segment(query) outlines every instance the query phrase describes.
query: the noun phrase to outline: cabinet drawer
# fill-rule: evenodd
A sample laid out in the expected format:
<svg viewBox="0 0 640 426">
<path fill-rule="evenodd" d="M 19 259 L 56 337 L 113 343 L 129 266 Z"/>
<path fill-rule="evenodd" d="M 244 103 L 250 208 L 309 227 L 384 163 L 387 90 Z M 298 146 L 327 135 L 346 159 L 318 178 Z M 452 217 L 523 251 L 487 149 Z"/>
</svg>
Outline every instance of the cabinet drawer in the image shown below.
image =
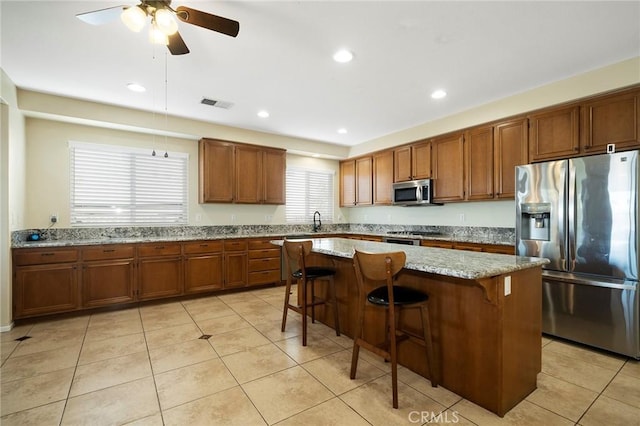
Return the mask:
<svg viewBox="0 0 640 426">
<path fill-rule="evenodd" d="M 184 243 L 183 245 L 185 254 L 191 254 L 206 253 L 219 252 L 223 251 L 224 245 L 223 241 L 199 241 L 201 242 Z"/>
<path fill-rule="evenodd" d="M 248 247 L 248 245 L 247 241 L 237 240 L 229 240 L 224 242 L 224 250 L 227 251 L 246 251 Z"/>
<path fill-rule="evenodd" d="M 142 257 L 162 256 L 173 255 L 181 255 L 181 245 L 178 243 L 158 243 L 156 244 L 150 244 L 142 245 L 138 246 L 138 255 Z"/>
<path fill-rule="evenodd" d="M 14 251 L 14 258 L 16 265 L 31 265 L 55 263 L 76 262 L 78 259 L 78 249 L 62 249 L 40 250 L 32 250 L 28 249 L 21 251 Z"/>
<path fill-rule="evenodd" d="M 281 238 L 276 237 L 265 240 L 253 240 L 249 241 L 249 249 L 251 250 L 272 249 L 276 247 L 274 244 L 270 243 L 271 240 L 276 240 Z"/>
<path fill-rule="evenodd" d="M 280 266 L 280 258 L 266 258 L 262 259 L 253 259 L 249 260 L 249 272 L 272 270 L 278 270 L 279 272 Z"/>
<path fill-rule="evenodd" d="M 117 259 L 130 258 L 134 258 L 134 246 L 130 245 L 123 246 L 121 245 L 115 245 L 111 246 L 101 246 L 82 248 L 82 254 L 83 260 L 89 261 L 94 260 Z"/>
<path fill-rule="evenodd" d="M 267 271 L 249 272 L 249 285 L 263 284 L 270 283 L 279 282 L 281 281 L 280 272 L 279 270 L 275 271 Z"/>
<path fill-rule="evenodd" d="M 277 248 L 269 248 L 271 249 L 254 250 L 250 250 L 249 253 L 249 259 L 270 258 L 275 258 L 275 257 L 279 258 L 280 256 L 281 249 Z"/>
</svg>

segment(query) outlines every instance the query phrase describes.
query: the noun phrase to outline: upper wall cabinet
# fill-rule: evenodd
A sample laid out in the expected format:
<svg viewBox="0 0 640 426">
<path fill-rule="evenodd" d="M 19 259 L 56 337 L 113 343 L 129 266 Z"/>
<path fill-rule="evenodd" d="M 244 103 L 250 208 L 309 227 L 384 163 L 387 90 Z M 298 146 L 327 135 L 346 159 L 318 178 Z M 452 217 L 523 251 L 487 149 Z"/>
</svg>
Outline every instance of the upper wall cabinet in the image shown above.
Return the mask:
<svg viewBox="0 0 640 426">
<path fill-rule="evenodd" d="M 201 139 L 199 147 L 199 199 L 201 203 L 228 203 L 232 202 L 250 204 L 285 204 L 285 197 L 286 150 L 283 150 L 209 139 Z"/>
<path fill-rule="evenodd" d="M 494 197 L 494 147 L 493 126 L 485 126 L 467 130 L 465 137 L 465 152 L 467 172 L 467 200 L 473 200 L 490 199 Z"/>
<path fill-rule="evenodd" d="M 432 140 L 432 162 L 434 183 L 433 186 L 433 199 L 438 202 L 451 201 L 461 201 L 465 199 L 465 177 L 464 144 L 464 137 L 462 133 L 456 133 L 437 138 Z"/>
<path fill-rule="evenodd" d="M 394 161 L 394 182 L 400 182 L 413 180 L 431 178 L 431 141 L 423 141 L 397 148 L 393 151 Z"/>
<path fill-rule="evenodd" d="M 640 90 L 635 88 L 617 93 L 600 96 L 566 106 L 544 110 L 530 115 L 530 145 L 529 160 L 533 162 L 574 157 L 574 156 L 607 153 L 607 145 L 614 144 L 616 150 L 636 149 L 640 147 Z"/>
<path fill-rule="evenodd" d="M 581 145 L 585 153 L 606 153 L 608 144 L 615 144 L 616 149 L 631 149 L 640 147 L 640 91 L 636 91 L 610 96 L 584 103 L 581 107 Z"/>
<path fill-rule="evenodd" d="M 515 180 L 515 167 L 519 165 L 524 165 L 528 163 L 528 120 L 525 118 L 503 122 L 495 125 L 493 134 L 494 138 L 494 164 L 495 194 L 494 198 L 499 199 L 505 199 L 514 198 L 516 193 Z"/>
<path fill-rule="evenodd" d="M 529 157 L 530 161 L 540 161 L 573 156 L 579 153 L 579 105 L 573 105 L 571 106 L 548 110 L 530 115 L 529 118 L 530 127 L 529 146 Z"/>
<path fill-rule="evenodd" d="M 373 201 L 372 199 L 373 191 L 373 158 L 369 156 L 350 160 L 340 161 L 340 175 L 341 179 L 340 190 L 340 207 L 350 207 L 362 205 L 371 205 Z"/>
<path fill-rule="evenodd" d="M 392 202 L 392 189 L 394 170 L 394 151 L 389 150 L 380 152 L 373 155 L 373 204 L 378 205 L 390 205 Z"/>
</svg>

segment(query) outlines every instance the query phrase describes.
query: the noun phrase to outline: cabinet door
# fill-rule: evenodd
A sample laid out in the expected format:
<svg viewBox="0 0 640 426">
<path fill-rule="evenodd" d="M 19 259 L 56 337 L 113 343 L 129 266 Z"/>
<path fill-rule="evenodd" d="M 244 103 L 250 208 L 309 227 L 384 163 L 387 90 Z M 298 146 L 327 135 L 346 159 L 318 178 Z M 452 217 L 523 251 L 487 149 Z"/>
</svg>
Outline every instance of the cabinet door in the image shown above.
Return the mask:
<svg viewBox="0 0 640 426">
<path fill-rule="evenodd" d="M 223 287 L 223 252 L 196 256 L 190 256 L 185 259 L 185 293 L 192 293 L 222 289 Z"/>
<path fill-rule="evenodd" d="M 356 159 L 355 170 L 356 168 L 356 205 L 371 205 L 373 200 L 372 197 L 372 157 L 365 157 L 363 158 Z"/>
<path fill-rule="evenodd" d="M 392 201 L 392 190 L 394 167 L 394 151 L 383 151 L 385 152 L 375 154 L 373 157 L 373 203 L 377 205 L 390 205 Z"/>
<path fill-rule="evenodd" d="M 139 260 L 138 289 L 138 298 L 141 300 L 158 298 L 178 295 L 182 293 L 182 259 L 179 257 L 166 257 L 164 258 L 144 258 Z"/>
<path fill-rule="evenodd" d="M 115 260 L 99 262 L 87 262 L 83 265 L 82 274 L 83 307 L 94 307 L 134 301 L 134 259 L 123 259 L 121 260 Z"/>
<path fill-rule="evenodd" d="M 237 203 L 249 203 L 254 204 L 261 203 L 263 198 L 262 172 L 262 163 L 263 151 L 257 148 L 248 146 L 236 146 L 235 151 L 235 159 L 236 163 L 235 168 L 236 172 L 235 181 L 235 197 L 234 201 Z"/>
<path fill-rule="evenodd" d="M 412 163 L 411 146 L 406 146 L 397 148 L 393 151 L 394 161 L 394 182 L 399 182 L 408 181 L 412 179 Z"/>
<path fill-rule="evenodd" d="M 278 150 L 265 150 L 263 158 L 263 181 L 264 185 L 263 190 L 264 197 L 263 202 L 267 204 L 285 204 L 286 202 L 286 152 Z"/>
<path fill-rule="evenodd" d="M 492 199 L 494 195 L 494 152 L 493 127 L 489 126 L 472 129 L 467 132 L 465 144 L 467 165 L 467 199 L 471 200 Z"/>
<path fill-rule="evenodd" d="M 465 196 L 464 181 L 464 137 L 460 134 L 456 134 L 443 137 L 432 141 L 432 149 L 434 172 L 433 197 L 435 201 L 459 201 L 464 200 Z"/>
<path fill-rule="evenodd" d="M 418 143 L 411 146 L 412 168 L 412 179 L 424 179 L 431 178 L 432 174 L 431 147 L 431 141 Z"/>
<path fill-rule="evenodd" d="M 348 160 L 340 162 L 340 207 L 353 207 L 356 203 L 356 189 L 355 164 L 355 160 Z"/>
<path fill-rule="evenodd" d="M 225 281 L 224 288 L 230 288 L 245 287 L 247 284 L 247 255 L 246 250 L 242 252 L 229 252 L 224 254 L 225 264 Z"/>
<path fill-rule="evenodd" d="M 503 199 L 511 199 L 515 197 L 516 188 L 515 183 L 515 167 L 519 165 L 523 165 L 528 163 L 528 119 L 520 119 L 496 125 L 494 130 L 495 152 L 495 178 L 496 198 Z"/>
<path fill-rule="evenodd" d="M 76 263 L 72 264 L 57 264 L 16 267 L 14 274 L 13 298 L 14 302 L 14 318 L 19 318 L 77 310 L 79 307 L 78 270 Z"/>
<path fill-rule="evenodd" d="M 199 143 L 199 203 L 228 203 L 233 202 L 234 163 L 234 153 L 233 144 L 221 141 L 203 139 Z"/>
<path fill-rule="evenodd" d="M 582 125 L 582 146 L 586 153 L 605 153 L 608 144 L 615 144 L 617 150 L 628 149 L 640 147 L 640 92 L 635 92 L 611 96 L 584 104 L 581 109 L 582 113 L 581 121 Z"/>
<path fill-rule="evenodd" d="M 568 157 L 576 155 L 579 151 L 579 110 L 578 106 L 570 106 L 540 113 L 529 116 L 529 160 L 533 162 L 538 161 L 556 159 Z"/>
</svg>

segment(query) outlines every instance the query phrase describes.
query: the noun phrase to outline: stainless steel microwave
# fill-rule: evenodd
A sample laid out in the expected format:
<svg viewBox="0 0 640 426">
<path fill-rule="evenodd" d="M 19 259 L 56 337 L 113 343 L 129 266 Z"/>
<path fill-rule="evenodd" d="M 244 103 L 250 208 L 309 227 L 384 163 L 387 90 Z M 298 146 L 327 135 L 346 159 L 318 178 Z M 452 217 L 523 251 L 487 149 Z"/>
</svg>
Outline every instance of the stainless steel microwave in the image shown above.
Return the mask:
<svg viewBox="0 0 640 426">
<path fill-rule="evenodd" d="M 403 182 L 398 182 L 393 184 L 392 204 L 396 205 L 411 206 L 429 205 L 433 205 L 432 200 L 432 183 L 431 179 L 424 179 L 422 180 L 418 180 Z"/>
</svg>

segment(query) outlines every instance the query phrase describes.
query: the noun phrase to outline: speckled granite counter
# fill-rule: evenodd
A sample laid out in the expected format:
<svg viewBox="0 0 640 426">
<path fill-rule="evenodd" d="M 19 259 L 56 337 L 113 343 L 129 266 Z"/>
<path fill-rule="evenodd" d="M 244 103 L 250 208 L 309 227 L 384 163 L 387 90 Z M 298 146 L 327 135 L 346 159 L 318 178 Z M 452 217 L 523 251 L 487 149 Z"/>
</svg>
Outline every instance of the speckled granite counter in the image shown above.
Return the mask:
<svg viewBox="0 0 640 426">
<path fill-rule="evenodd" d="M 12 232 L 11 245 L 15 248 L 53 247 L 107 244 L 208 240 L 236 238 L 263 238 L 289 236 L 287 237 L 301 236 L 310 237 L 314 235 L 309 225 L 243 225 L 233 226 L 222 225 L 216 226 L 127 227 L 77 228 L 29 229 Z M 322 227 L 321 234 L 330 236 L 339 234 L 364 235 L 381 237 L 389 236 L 390 232 L 407 231 L 431 232 L 433 235 L 421 236 L 411 235 L 410 238 L 428 240 L 513 246 L 515 239 L 514 228 L 467 227 L 358 224 L 327 224 Z M 27 241 L 28 234 L 38 232 L 43 238 L 39 241 Z"/>
<path fill-rule="evenodd" d="M 548 263 L 548 259 L 466 251 L 403 245 L 364 241 L 341 238 L 319 238 L 313 240 L 313 251 L 319 253 L 345 258 L 352 258 L 355 250 L 377 253 L 395 251 L 403 251 L 407 254 L 406 269 L 460 278 L 467 279 L 477 279 L 505 274 L 520 270 L 537 267 Z M 282 241 L 272 241 L 276 244 L 281 245 Z"/>
</svg>

